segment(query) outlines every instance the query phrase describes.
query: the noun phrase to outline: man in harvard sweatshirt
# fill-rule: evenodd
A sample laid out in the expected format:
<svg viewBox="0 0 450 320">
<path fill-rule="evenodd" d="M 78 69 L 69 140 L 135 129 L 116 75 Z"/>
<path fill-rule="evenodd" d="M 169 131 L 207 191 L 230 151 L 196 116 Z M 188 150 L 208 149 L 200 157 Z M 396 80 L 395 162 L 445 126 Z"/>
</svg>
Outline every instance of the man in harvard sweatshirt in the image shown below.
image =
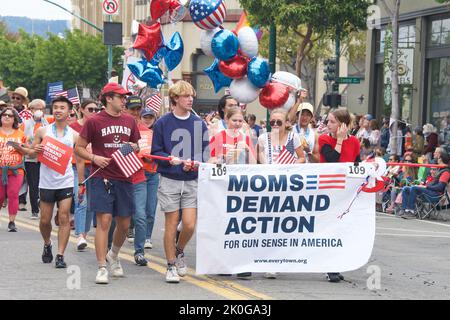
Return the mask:
<svg viewBox="0 0 450 320">
<path fill-rule="evenodd" d="M 174 111 L 167 114 L 155 122 L 152 145 L 152 154 L 157 156 L 170 157 L 170 161 L 159 161 L 158 171 L 161 175 L 158 193 L 158 200 L 162 210 L 165 214 L 165 224 L 164 245 L 168 266 L 166 276 L 166 282 L 173 283 L 179 283 L 179 277 L 186 276 L 187 270 L 183 250 L 192 236 L 195 228 L 197 212 L 197 183 L 198 175 L 197 166 L 194 162 L 205 162 L 209 157 L 209 138 L 206 124 L 198 117 L 191 113 L 194 98 L 196 93 L 192 85 L 184 81 L 179 81 L 169 89 L 169 97 Z M 182 230 L 177 243 L 176 238 L 177 226 L 179 222 L 179 213 L 180 209 L 182 213 Z"/>
</svg>

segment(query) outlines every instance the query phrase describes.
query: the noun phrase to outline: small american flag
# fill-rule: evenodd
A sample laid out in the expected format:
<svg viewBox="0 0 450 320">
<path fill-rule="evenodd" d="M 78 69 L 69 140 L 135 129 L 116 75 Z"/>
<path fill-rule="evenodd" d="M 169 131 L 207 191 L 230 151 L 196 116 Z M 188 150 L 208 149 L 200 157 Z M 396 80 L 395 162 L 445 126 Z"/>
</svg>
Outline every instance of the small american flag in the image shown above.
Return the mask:
<svg viewBox="0 0 450 320">
<path fill-rule="evenodd" d="M 161 106 L 162 100 L 162 98 L 158 95 L 153 95 L 146 100 L 146 106 L 153 110 L 157 114 L 158 114 Z"/>
<path fill-rule="evenodd" d="M 277 164 L 294 164 L 297 160 L 294 156 L 294 152 L 295 152 L 293 139 L 291 139 L 283 148 L 278 157 L 276 161 Z"/>
<path fill-rule="evenodd" d="M 73 104 L 80 104 L 80 101 L 78 92 L 77 88 L 72 88 L 74 89 L 67 89 L 69 90 L 59 92 L 54 95 L 57 96 L 63 96 L 69 99 L 72 103 Z"/>
<path fill-rule="evenodd" d="M 123 146 L 112 154 L 112 158 L 114 159 L 124 175 L 128 178 L 144 166 L 139 158 L 138 158 L 130 144 L 124 144 Z"/>
</svg>

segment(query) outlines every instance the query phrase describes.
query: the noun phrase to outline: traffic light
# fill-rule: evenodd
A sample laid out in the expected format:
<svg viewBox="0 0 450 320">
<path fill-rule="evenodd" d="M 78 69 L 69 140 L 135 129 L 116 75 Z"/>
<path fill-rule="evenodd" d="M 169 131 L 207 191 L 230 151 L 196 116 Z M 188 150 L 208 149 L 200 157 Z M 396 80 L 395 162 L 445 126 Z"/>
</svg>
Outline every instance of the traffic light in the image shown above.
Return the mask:
<svg viewBox="0 0 450 320">
<path fill-rule="evenodd" d="M 323 79 L 326 81 L 335 81 L 336 79 L 336 59 L 326 59 L 324 62 L 324 74 L 325 74 Z"/>
<path fill-rule="evenodd" d="M 332 108 L 336 108 L 342 105 L 342 97 L 340 94 L 336 93 L 332 93 L 330 94 L 324 94 L 323 96 L 323 100 L 322 102 L 324 106 L 328 106 Z"/>
</svg>

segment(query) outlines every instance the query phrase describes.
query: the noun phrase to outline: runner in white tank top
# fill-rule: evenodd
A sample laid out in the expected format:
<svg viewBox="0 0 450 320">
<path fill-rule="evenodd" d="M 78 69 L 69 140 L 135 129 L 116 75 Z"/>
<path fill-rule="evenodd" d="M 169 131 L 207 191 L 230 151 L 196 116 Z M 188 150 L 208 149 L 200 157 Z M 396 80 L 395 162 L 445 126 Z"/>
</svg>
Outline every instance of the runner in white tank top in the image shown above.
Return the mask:
<svg viewBox="0 0 450 320">
<path fill-rule="evenodd" d="M 66 268 L 66 264 L 63 257 L 70 235 L 70 210 L 72 201 L 74 181 L 74 177 L 71 160 L 68 161 L 64 174 L 58 173 L 43 163 L 41 163 L 40 170 L 40 180 L 39 184 L 40 194 L 40 208 L 41 212 L 40 229 L 44 242 L 44 247 L 42 255 L 42 259 L 43 263 L 51 263 L 53 260 L 51 236 L 53 211 L 56 202 L 59 220 L 58 239 L 58 249 L 55 264 L 55 268 Z M 72 103 L 66 97 L 57 97 L 52 102 L 53 113 L 55 120 L 53 124 L 46 127 L 42 127 L 37 130 L 31 148 L 27 148 L 27 154 L 33 158 L 44 151 L 42 143 L 45 137 L 50 137 L 73 149 L 79 135 L 67 124 L 69 113 L 72 109 Z"/>
</svg>

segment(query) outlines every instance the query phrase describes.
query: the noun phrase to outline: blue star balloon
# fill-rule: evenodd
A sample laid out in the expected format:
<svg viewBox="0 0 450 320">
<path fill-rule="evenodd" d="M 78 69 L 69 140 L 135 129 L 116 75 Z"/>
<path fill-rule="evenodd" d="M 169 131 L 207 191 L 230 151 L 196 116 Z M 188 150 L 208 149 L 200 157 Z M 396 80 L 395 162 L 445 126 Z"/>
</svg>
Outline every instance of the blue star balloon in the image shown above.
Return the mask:
<svg viewBox="0 0 450 320">
<path fill-rule="evenodd" d="M 136 77 L 140 80 L 146 83 L 149 87 L 153 88 L 157 88 L 159 85 L 164 83 L 164 79 L 162 70 L 158 67 L 157 59 L 153 59 L 152 62 L 148 62 L 147 60 L 143 59 L 133 63 L 128 64 L 128 67 L 135 77 Z"/>
<path fill-rule="evenodd" d="M 271 74 L 268 62 L 266 60 L 256 57 L 255 57 L 248 63 L 248 79 L 255 87 L 262 88 L 268 83 L 271 77 Z"/>
<path fill-rule="evenodd" d="M 233 79 L 230 78 L 225 76 L 219 69 L 219 61 L 220 60 L 216 59 L 215 60 L 211 66 L 205 69 L 204 70 L 204 71 L 208 76 L 211 80 L 214 86 L 214 89 L 216 93 L 222 88 L 225 87 L 229 87 Z"/>
<path fill-rule="evenodd" d="M 162 54 L 164 58 L 165 63 L 169 71 L 171 71 L 177 67 L 180 63 L 183 57 L 184 49 L 184 45 L 181 36 L 179 32 L 175 32 L 172 37 L 168 44 L 165 45 L 165 50 L 162 50 Z"/>
</svg>

